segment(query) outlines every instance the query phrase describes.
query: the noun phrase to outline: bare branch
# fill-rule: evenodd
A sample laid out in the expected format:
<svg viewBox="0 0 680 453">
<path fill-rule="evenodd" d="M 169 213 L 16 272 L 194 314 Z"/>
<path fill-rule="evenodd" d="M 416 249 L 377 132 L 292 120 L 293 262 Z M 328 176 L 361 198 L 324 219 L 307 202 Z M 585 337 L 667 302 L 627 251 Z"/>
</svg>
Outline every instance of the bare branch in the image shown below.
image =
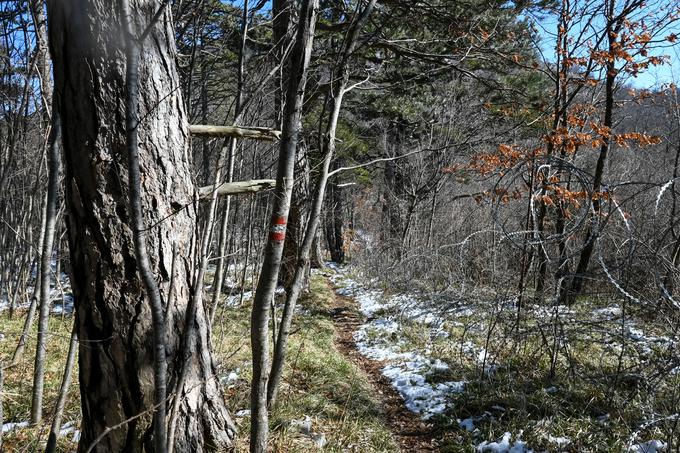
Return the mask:
<svg viewBox="0 0 680 453">
<path fill-rule="evenodd" d="M 281 139 L 281 131 L 275 130 L 270 128 L 258 127 L 217 126 L 215 125 L 190 125 L 189 130 L 192 135 L 199 137 L 227 137 L 245 139 L 250 139 L 266 141 L 276 141 Z"/>
<path fill-rule="evenodd" d="M 213 190 L 219 196 L 224 196 L 248 193 L 256 193 L 260 191 L 273 188 L 275 185 L 275 180 L 271 179 L 263 179 L 261 180 L 253 180 L 232 182 L 224 183 L 216 187 L 212 185 L 199 188 L 199 200 L 205 200 L 210 199 L 213 194 Z"/>
</svg>

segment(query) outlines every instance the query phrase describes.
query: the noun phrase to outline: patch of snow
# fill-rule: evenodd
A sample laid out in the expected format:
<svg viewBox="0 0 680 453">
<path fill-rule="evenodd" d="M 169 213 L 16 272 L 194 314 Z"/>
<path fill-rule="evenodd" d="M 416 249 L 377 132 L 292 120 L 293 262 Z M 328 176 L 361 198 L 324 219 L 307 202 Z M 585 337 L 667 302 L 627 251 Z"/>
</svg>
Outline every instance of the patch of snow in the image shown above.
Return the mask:
<svg viewBox="0 0 680 453">
<path fill-rule="evenodd" d="M 464 381 L 451 381 L 434 384 L 427 382 L 427 377 L 436 364 L 430 364 L 428 359 L 425 359 L 421 356 L 414 356 L 414 360 L 385 366 L 382 370 L 383 375 L 390 379 L 392 385 L 400 394 L 404 400 L 406 406 L 410 411 L 421 414 L 426 420 L 436 414 L 442 413 L 448 408 L 447 397 L 453 393 L 461 393 L 464 389 Z"/>
<path fill-rule="evenodd" d="M 244 410 L 239 410 L 236 412 L 235 412 L 234 416 L 239 418 L 249 416 L 251 412 L 249 409 L 242 409 Z"/>
<path fill-rule="evenodd" d="M 225 302 L 226 306 L 231 307 L 237 307 L 241 300 L 241 292 L 237 292 L 232 294 L 227 297 Z M 253 291 L 243 291 L 243 301 L 247 300 L 252 299 L 253 295 Z"/>
<path fill-rule="evenodd" d="M 596 416 L 596 420 L 598 423 L 603 425 L 608 423 L 610 416 L 608 413 L 600 416 Z"/>
<path fill-rule="evenodd" d="M 622 312 L 621 308 L 618 304 L 614 304 L 614 305 L 607 307 L 596 309 L 591 312 L 598 317 L 608 320 L 621 316 Z"/>
<path fill-rule="evenodd" d="M 570 439 L 566 437 L 555 437 L 551 435 L 548 435 L 548 442 L 549 442 L 556 445 L 561 448 L 565 447 L 571 443 L 571 439 Z"/>
<path fill-rule="evenodd" d="M 337 286 L 336 292 L 342 296 L 354 298 L 358 303 L 363 314 L 370 319 L 353 334 L 357 348 L 361 354 L 372 360 L 388 362 L 381 371 L 403 398 L 408 409 L 427 419 L 436 414 L 443 413 L 448 407 L 448 395 L 462 392 L 465 383 L 461 381 L 451 381 L 435 383 L 429 382 L 429 378 L 435 373 L 448 370 L 450 366 L 442 361 L 429 358 L 429 350 L 403 351 L 405 342 L 401 332 L 401 322 L 410 319 L 428 329 L 429 337 L 433 338 L 442 335 L 441 317 L 424 307 L 418 299 L 406 294 L 386 298 L 382 291 L 364 287 L 356 281 L 346 276 L 339 266 L 328 265 L 337 272 L 328 278 Z M 393 317 L 374 317 L 377 312 L 396 313 Z"/>
<path fill-rule="evenodd" d="M 642 341 L 646 339 L 647 338 L 643 331 L 640 330 L 629 326 L 627 329 L 627 335 L 630 339 L 638 341 Z"/>
<path fill-rule="evenodd" d="M 76 427 L 75 423 L 72 421 L 67 423 L 62 426 L 59 432 L 58 437 L 62 437 L 66 436 L 70 434 L 75 434 L 77 430 Z"/>
<path fill-rule="evenodd" d="M 627 451 L 637 453 L 652 453 L 663 452 L 667 449 L 667 445 L 665 442 L 658 440 L 651 440 L 646 442 L 630 446 Z"/>
<path fill-rule="evenodd" d="M 572 317 L 577 313 L 574 309 L 566 305 L 542 306 L 534 305 L 533 308 L 534 308 L 536 317 L 540 319 L 550 319 L 556 316 L 561 318 L 568 317 Z"/>
<path fill-rule="evenodd" d="M 516 437 L 515 442 L 511 445 L 512 434 L 509 432 L 505 432 L 501 440 L 494 442 L 485 441 L 479 444 L 475 447 L 475 451 L 479 453 L 533 453 L 533 450 L 529 449 L 526 443 L 520 439 L 522 434 L 521 431 Z"/>
<path fill-rule="evenodd" d="M 474 421 L 476 421 L 472 418 L 468 418 L 463 420 L 458 420 L 458 423 L 459 427 L 463 428 L 469 432 L 473 432 L 475 430 Z"/>
<path fill-rule="evenodd" d="M 324 448 L 328 443 L 327 439 L 323 433 L 319 434 L 320 433 L 312 433 L 311 437 L 313 441 L 317 448 Z"/>
<path fill-rule="evenodd" d="M 301 433 L 305 435 L 310 435 L 311 431 L 312 424 L 312 420 L 310 416 L 306 415 L 302 420 L 292 419 L 290 423 L 290 426 L 297 429 Z"/>
<path fill-rule="evenodd" d="M 230 371 L 227 375 L 222 377 L 221 380 L 223 384 L 228 384 L 236 382 L 239 378 L 240 368 L 236 368 L 235 370 Z"/>
<path fill-rule="evenodd" d="M 12 431 L 18 429 L 25 428 L 29 426 L 29 422 L 28 421 L 25 421 L 21 422 L 14 422 L 6 423 L 2 425 L 2 432 L 4 433 Z"/>
</svg>

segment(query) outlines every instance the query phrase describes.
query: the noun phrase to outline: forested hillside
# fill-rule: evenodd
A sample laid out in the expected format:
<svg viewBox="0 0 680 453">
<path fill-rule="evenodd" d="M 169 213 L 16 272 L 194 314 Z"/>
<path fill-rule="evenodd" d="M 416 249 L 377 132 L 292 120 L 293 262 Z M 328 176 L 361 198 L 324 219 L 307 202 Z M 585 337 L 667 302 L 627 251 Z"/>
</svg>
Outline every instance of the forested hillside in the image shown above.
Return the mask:
<svg viewBox="0 0 680 453">
<path fill-rule="evenodd" d="M 15 452 L 412 452 L 676 452 L 680 450 L 680 94 L 680 0 L 6 0 L 0 8 L 0 451 Z"/>
</svg>

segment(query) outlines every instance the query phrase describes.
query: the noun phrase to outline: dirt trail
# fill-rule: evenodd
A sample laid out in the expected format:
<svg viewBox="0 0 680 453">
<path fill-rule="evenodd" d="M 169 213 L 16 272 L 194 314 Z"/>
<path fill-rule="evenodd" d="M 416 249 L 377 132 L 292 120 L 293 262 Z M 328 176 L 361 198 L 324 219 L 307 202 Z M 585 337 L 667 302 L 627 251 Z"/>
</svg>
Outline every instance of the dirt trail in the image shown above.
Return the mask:
<svg viewBox="0 0 680 453">
<path fill-rule="evenodd" d="M 388 379 L 381 374 L 380 369 L 384 366 L 381 362 L 369 360 L 361 355 L 357 350 L 353 335 L 363 322 L 361 315 L 358 311 L 358 305 L 356 301 L 336 294 L 334 306 L 332 312 L 332 319 L 335 325 L 337 333 L 336 343 L 339 350 L 368 375 L 371 384 L 375 387 L 377 396 L 381 399 L 384 416 L 402 452 L 434 452 L 439 451 L 434 430 L 432 426 L 421 420 L 419 416 L 409 411 L 404 405 L 403 399 L 391 385 Z"/>
</svg>

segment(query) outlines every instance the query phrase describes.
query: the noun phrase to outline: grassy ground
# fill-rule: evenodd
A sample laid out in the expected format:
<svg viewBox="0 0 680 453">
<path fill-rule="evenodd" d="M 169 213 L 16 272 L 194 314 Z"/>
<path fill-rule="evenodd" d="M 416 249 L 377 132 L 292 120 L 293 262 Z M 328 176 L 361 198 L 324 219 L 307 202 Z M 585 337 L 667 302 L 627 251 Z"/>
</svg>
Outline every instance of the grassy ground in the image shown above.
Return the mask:
<svg viewBox="0 0 680 453">
<path fill-rule="evenodd" d="M 468 299 L 449 306 L 441 306 L 444 335 L 434 336 L 415 319 L 402 318 L 399 339 L 404 350 L 431 350 L 431 357 L 443 359 L 451 368 L 428 378 L 432 381 L 465 380 L 465 392 L 451 395 L 450 410 L 434 418 L 444 452 L 470 452 L 481 440 L 499 440 L 506 431 L 518 435 L 535 450 L 580 452 L 625 452 L 633 435 L 638 442 L 656 438 L 672 444 L 673 452 L 679 448 L 680 419 L 666 418 L 680 411 L 680 373 L 665 373 L 661 364 L 678 356 L 677 348 L 669 350 L 660 343 L 635 341 L 622 329 L 620 318 L 602 319 L 592 313 L 613 303 L 606 300 L 582 300 L 559 318 L 548 316 L 538 307 L 526 307 L 518 325 L 515 309 L 492 309 L 490 304 Z M 381 413 L 380 403 L 366 375 L 336 349 L 330 312 L 334 295 L 323 277 L 313 275 L 310 292 L 301 301 L 290 343 L 289 356 L 278 404 L 271 416 L 271 446 L 276 452 L 326 451 L 389 452 L 398 450 Z M 250 301 L 246 299 L 242 307 L 224 307 L 219 313 L 212 339 L 225 395 L 239 427 L 237 452 L 247 451 L 249 418 L 239 411 L 249 408 L 250 352 L 249 335 Z M 63 370 L 72 319 L 52 316 L 45 395 L 45 424 L 37 428 L 18 429 L 5 434 L 5 451 L 34 452 L 45 441 Z M 35 335 L 34 331 L 22 362 L 6 371 L 3 398 L 5 423 L 29 419 Z M 626 314 L 638 329 L 653 337 L 673 337 L 672 328 L 676 321 L 663 312 L 631 312 Z M 9 320 L 5 311 L 0 314 L 0 330 L 6 337 L 0 341 L 0 360 L 8 363 L 22 327 L 21 315 Z M 63 423 L 80 421 L 77 378 L 74 380 Z M 475 353 L 468 352 L 468 344 L 486 348 L 491 356 L 486 365 L 493 365 L 491 372 L 485 372 Z M 70 435 L 59 439 L 60 452 L 74 451 L 76 445 Z M 466 431 L 458 422 L 469 417 L 474 418 L 474 432 Z M 551 438 L 568 437 L 569 443 L 559 448 Z M 375 315 L 399 318 L 398 310 Z"/>
<path fill-rule="evenodd" d="M 321 277 L 314 277 L 311 283 L 311 292 L 302 300 L 290 342 L 289 357 L 277 407 L 271 417 L 271 442 L 274 452 L 326 451 L 388 452 L 397 450 L 390 432 L 383 422 L 380 405 L 366 376 L 334 347 L 334 329 L 328 309 L 334 295 Z M 245 301 L 243 307 L 227 307 L 220 311 L 213 338 L 218 367 L 228 406 L 235 413 L 249 407 L 250 354 L 249 333 L 250 301 Z M 47 368 L 45 396 L 45 424 L 37 428 L 18 429 L 5 434 L 5 452 L 38 452 L 49 431 L 50 413 L 57 396 L 69 341 L 72 318 L 52 317 L 50 321 L 49 363 Z M 5 423 L 29 420 L 35 336 L 32 336 L 21 365 L 7 369 L 3 397 Z M 18 315 L 10 320 L 4 311 L 0 316 L 0 329 L 6 336 L 0 343 L 0 358 L 8 364 L 24 321 Z M 80 418 L 77 377 L 77 370 L 63 421 L 79 423 Z M 237 440 L 237 451 L 247 451 L 249 420 L 247 415 L 235 418 L 240 429 Z M 67 436 L 59 439 L 59 452 L 75 451 L 76 444 Z M 298 425 L 306 420 L 312 425 L 309 433 Z M 318 445 L 325 442 L 322 450 Z"/>
<path fill-rule="evenodd" d="M 270 419 L 272 447 L 274 451 L 285 452 L 315 451 L 320 449 L 313 440 L 322 437 L 327 441 L 322 451 L 337 452 L 388 452 L 397 450 L 389 430 L 383 422 L 378 401 L 366 376 L 336 349 L 334 342 L 335 333 L 329 311 L 334 295 L 321 277 L 313 276 L 310 287 L 311 291 L 300 302 L 300 308 L 289 344 L 289 354 L 278 404 Z M 224 358 L 220 373 L 227 376 L 230 370 L 239 369 L 239 378 L 228 385 L 227 395 L 229 406 L 235 409 L 244 409 L 248 407 L 250 364 L 248 333 L 249 305 L 239 308 L 226 308 L 221 315 L 223 320 L 214 335 L 218 355 Z M 237 418 L 241 430 L 236 451 L 247 451 L 248 417 Z M 294 425 L 307 417 L 311 420 L 311 435 L 305 435 Z"/>
<path fill-rule="evenodd" d="M 400 321 L 399 338 L 402 351 L 431 351 L 430 357 L 440 359 L 451 366 L 446 372 L 430 376 L 431 381 L 466 381 L 465 392 L 450 395 L 449 410 L 433 419 L 442 433 L 442 452 L 470 452 L 482 441 L 499 441 L 506 431 L 518 435 L 535 451 L 603 452 L 626 452 L 630 446 L 654 439 L 667 442 L 669 451 L 680 451 L 680 375 L 678 365 L 678 314 L 627 306 L 625 316 L 605 317 L 599 311 L 615 304 L 623 306 L 625 301 L 586 299 L 579 301 L 558 316 L 538 306 L 528 306 L 520 313 L 519 324 L 514 304 L 459 299 L 433 302 L 432 313 L 441 313 L 443 335 L 435 336 L 417 320 L 402 315 L 403 306 L 391 307 L 374 315 Z M 485 366 L 493 365 L 490 371 L 485 371 L 477 353 L 483 348 L 489 352 Z M 471 432 L 459 425 L 459 421 L 473 417 L 475 429 Z M 556 438 L 568 438 L 561 446 Z"/>
<path fill-rule="evenodd" d="M 70 339 L 72 316 L 52 316 L 50 320 L 44 398 L 44 410 L 43 415 L 45 423 L 36 428 L 14 430 L 4 434 L 3 452 L 26 452 L 39 451 L 42 444 L 46 441 L 51 420 L 51 414 L 56 403 L 63 373 Z M 31 393 L 33 378 L 36 332 L 35 325 L 21 361 L 16 365 L 5 370 L 3 394 L 4 423 L 28 421 L 30 419 Z M 4 365 L 9 364 L 23 327 L 24 313 L 18 313 L 10 320 L 6 311 L 0 313 L 0 330 L 5 336 L 0 343 L 0 359 Z M 64 424 L 71 422 L 78 424 L 80 420 L 79 397 L 79 389 L 77 381 L 77 364 L 62 420 Z M 74 451 L 75 443 L 71 442 L 72 435 L 59 438 L 57 451 L 64 452 Z"/>
</svg>

